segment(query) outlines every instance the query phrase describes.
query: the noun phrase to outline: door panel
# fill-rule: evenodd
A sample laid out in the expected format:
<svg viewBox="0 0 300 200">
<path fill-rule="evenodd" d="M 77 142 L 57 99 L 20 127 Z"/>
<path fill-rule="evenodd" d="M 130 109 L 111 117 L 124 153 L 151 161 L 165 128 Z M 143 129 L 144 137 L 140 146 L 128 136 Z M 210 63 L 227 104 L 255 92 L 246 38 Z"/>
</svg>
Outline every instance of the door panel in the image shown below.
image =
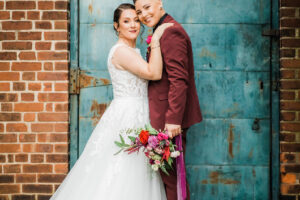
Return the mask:
<svg viewBox="0 0 300 200">
<path fill-rule="evenodd" d="M 270 115 L 271 95 L 270 56 L 271 38 L 262 36 L 262 31 L 270 28 L 271 5 L 269 0 L 236 1 L 232 0 L 225 1 L 221 0 L 191 0 L 187 1 L 177 0 L 163 1 L 166 11 L 182 24 L 192 40 L 195 68 L 195 80 L 200 103 L 204 119 L 202 123 L 192 126 L 188 131 L 186 156 L 187 174 L 192 200 L 205 199 L 268 199 L 270 194 L 270 162 L 271 146 L 270 129 L 272 120 Z M 79 83 L 80 91 L 78 105 L 78 125 L 79 129 L 78 139 L 74 140 L 77 146 L 71 140 L 71 146 L 76 146 L 78 156 L 82 151 L 92 131 L 113 97 L 111 83 L 107 67 L 107 58 L 110 49 L 117 40 L 112 23 L 114 9 L 120 4 L 129 2 L 124 0 L 86 0 L 79 0 L 79 60 L 80 74 Z M 138 39 L 137 43 L 145 56 L 146 43 Z M 146 28 L 143 37 L 145 39 L 148 32 Z M 72 157 L 76 157 L 73 152 Z"/>
</svg>

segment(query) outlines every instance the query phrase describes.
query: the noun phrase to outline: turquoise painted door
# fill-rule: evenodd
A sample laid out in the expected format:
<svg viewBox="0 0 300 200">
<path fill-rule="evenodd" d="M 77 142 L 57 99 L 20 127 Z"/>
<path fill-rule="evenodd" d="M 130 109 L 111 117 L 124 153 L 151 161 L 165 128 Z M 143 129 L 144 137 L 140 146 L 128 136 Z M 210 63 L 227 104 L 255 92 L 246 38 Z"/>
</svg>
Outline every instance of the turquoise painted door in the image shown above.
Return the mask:
<svg viewBox="0 0 300 200">
<path fill-rule="evenodd" d="M 188 1 L 176 0 L 165 0 L 164 6 L 168 13 L 184 26 L 191 39 L 193 46 L 195 66 L 195 78 L 201 107 L 204 117 L 203 122 L 190 128 L 188 135 L 186 159 L 187 173 L 193 200 L 204 199 L 270 199 L 272 191 L 272 177 L 276 177 L 271 170 L 274 165 L 271 155 L 276 146 L 272 147 L 272 134 L 274 123 L 279 123 L 272 119 L 272 102 L 278 93 L 272 90 L 273 72 L 271 58 L 271 52 L 274 48 L 271 38 L 262 34 L 272 27 L 272 4 L 270 0 L 243 0 L 239 1 L 229 0 L 192 0 Z M 74 0 L 71 9 L 72 24 L 71 29 L 71 49 L 71 64 L 76 92 L 72 93 L 71 112 L 74 113 L 71 124 L 71 167 L 82 151 L 93 129 L 112 99 L 112 89 L 106 63 L 109 50 L 117 39 L 112 26 L 113 11 L 119 4 L 129 1 L 117 0 L 82 0 L 78 2 Z M 145 55 L 145 43 L 137 43 Z M 274 156 L 273 161 L 278 159 Z"/>
</svg>

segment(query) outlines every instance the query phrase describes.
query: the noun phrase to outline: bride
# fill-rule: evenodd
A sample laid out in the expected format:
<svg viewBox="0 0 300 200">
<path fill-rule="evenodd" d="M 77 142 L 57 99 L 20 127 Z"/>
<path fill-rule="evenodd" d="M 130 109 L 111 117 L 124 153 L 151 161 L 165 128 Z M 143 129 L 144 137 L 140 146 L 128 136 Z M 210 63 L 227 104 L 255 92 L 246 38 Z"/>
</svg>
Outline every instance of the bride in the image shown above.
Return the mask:
<svg viewBox="0 0 300 200">
<path fill-rule="evenodd" d="M 51 200 L 138 200 L 166 200 L 165 190 L 159 174 L 152 171 L 148 164 L 146 156 L 142 153 L 128 155 L 124 153 L 113 155 L 118 151 L 118 147 L 114 143 L 119 137 L 119 133 L 125 129 L 142 127 L 149 122 L 149 113 L 147 93 L 147 81 L 144 79 L 157 80 L 161 78 L 162 70 L 162 59 L 159 40 L 165 29 L 173 24 L 164 24 L 158 28 L 153 36 L 150 44 L 151 52 L 151 57 L 148 64 L 141 56 L 139 49 L 136 48 L 136 39 L 139 34 L 141 26 L 135 11 L 135 7 L 130 4 L 122 4 L 114 11 L 114 27 L 118 34 L 119 38 L 118 42 L 111 48 L 108 58 L 108 69 L 111 77 L 113 88 L 114 98 L 110 105 L 93 131 L 81 155 L 60 186 L 51 198 Z"/>
</svg>

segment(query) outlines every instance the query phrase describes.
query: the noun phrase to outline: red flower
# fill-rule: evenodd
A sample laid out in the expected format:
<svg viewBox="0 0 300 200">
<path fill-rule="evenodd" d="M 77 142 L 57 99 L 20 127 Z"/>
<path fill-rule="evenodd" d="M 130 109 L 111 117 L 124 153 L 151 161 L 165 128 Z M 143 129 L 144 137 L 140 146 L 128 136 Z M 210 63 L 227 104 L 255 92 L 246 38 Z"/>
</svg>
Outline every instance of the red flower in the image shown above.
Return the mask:
<svg viewBox="0 0 300 200">
<path fill-rule="evenodd" d="M 146 145 L 148 143 L 149 133 L 148 131 L 142 130 L 139 136 L 140 140 L 143 145 Z"/>
<path fill-rule="evenodd" d="M 146 38 L 146 43 L 149 45 L 150 44 L 152 39 L 152 35 L 148 35 L 147 40 Z"/>
<path fill-rule="evenodd" d="M 167 162 L 170 156 L 170 149 L 168 145 L 167 148 L 166 146 L 164 150 L 166 151 L 164 151 L 163 160 L 164 158 Z"/>
</svg>

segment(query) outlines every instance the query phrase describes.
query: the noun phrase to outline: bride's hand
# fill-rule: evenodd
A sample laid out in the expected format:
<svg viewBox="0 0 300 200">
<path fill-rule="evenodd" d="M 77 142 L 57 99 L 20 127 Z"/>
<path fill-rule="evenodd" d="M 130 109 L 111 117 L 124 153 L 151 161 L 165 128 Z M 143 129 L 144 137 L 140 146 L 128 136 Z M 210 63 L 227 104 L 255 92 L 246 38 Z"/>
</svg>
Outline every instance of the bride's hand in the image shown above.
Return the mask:
<svg viewBox="0 0 300 200">
<path fill-rule="evenodd" d="M 155 31 L 152 37 L 151 42 L 151 46 L 155 46 L 159 45 L 159 41 L 163 34 L 166 29 L 174 25 L 173 23 L 165 23 L 159 26 L 158 27 Z"/>
</svg>

